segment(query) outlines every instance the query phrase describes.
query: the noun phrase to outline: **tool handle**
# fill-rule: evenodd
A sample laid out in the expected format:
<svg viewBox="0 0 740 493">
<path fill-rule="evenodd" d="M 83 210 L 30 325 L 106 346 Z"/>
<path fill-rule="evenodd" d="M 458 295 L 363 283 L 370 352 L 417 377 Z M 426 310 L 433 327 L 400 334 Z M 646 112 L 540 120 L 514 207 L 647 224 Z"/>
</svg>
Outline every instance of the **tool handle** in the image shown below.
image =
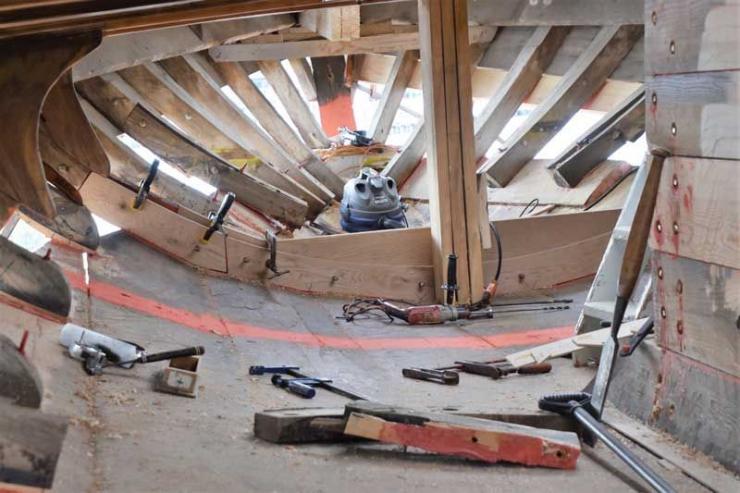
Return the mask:
<svg viewBox="0 0 740 493">
<path fill-rule="evenodd" d="M 535 363 L 526 365 L 521 367 L 517 369 L 517 373 L 522 374 L 542 374 L 549 373 L 552 369 L 551 363 Z"/>
<path fill-rule="evenodd" d="M 313 398 L 316 393 L 315 389 L 311 386 L 302 382 L 293 380 L 286 380 L 286 388 L 291 392 L 302 397 L 307 398 Z"/>
<path fill-rule="evenodd" d="M 463 361 L 456 362 L 462 372 L 491 377 L 496 380 L 502 376 L 502 373 L 500 369 L 493 365 L 479 362 Z"/>
<path fill-rule="evenodd" d="M 457 385 L 459 382 L 459 375 L 453 371 L 446 371 L 432 370 L 417 368 L 404 368 L 402 371 L 402 375 L 407 378 L 434 382 L 446 385 Z"/>
<path fill-rule="evenodd" d="M 194 347 L 184 348 L 182 349 L 157 353 L 149 355 L 143 354 L 138 363 L 148 363 L 170 359 L 180 357 L 203 355 L 205 351 L 204 346 L 196 346 Z"/>
</svg>

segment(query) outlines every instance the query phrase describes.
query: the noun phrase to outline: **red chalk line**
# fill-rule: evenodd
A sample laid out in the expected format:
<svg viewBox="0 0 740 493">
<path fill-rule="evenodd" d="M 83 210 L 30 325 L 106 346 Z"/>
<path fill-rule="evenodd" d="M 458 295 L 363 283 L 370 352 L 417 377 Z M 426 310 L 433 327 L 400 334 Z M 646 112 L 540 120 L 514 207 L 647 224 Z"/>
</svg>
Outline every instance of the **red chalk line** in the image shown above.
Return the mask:
<svg viewBox="0 0 740 493">
<path fill-rule="evenodd" d="M 378 338 L 334 336 L 311 333 L 300 333 L 287 330 L 262 327 L 242 322 L 233 321 L 205 313 L 197 313 L 167 305 L 131 292 L 109 283 L 93 280 L 86 287 L 83 276 L 75 272 L 65 271 L 67 278 L 73 288 L 83 291 L 88 291 L 89 295 L 102 301 L 203 332 L 224 336 L 240 337 L 287 342 L 309 346 L 342 349 L 376 350 L 389 349 L 439 349 L 444 348 L 485 349 L 544 344 L 573 335 L 573 326 L 563 326 L 479 336 L 392 337 Z"/>
</svg>

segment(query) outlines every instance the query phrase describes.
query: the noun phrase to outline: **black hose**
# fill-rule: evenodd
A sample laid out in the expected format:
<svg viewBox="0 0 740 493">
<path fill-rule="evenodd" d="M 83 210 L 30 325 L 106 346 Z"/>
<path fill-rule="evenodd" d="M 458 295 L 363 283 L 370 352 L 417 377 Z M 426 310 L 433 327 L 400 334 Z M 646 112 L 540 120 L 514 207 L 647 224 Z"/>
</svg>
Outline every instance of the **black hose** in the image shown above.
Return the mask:
<svg viewBox="0 0 740 493">
<path fill-rule="evenodd" d="M 501 239 L 496 227 L 492 222 L 489 222 L 490 227 L 494 235 L 496 242 L 498 255 L 496 272 L 494 277 L 494 281 L 498 281 L 501 273 L 502 267 L 502 262 L 503 256 Z"/>
</svg>

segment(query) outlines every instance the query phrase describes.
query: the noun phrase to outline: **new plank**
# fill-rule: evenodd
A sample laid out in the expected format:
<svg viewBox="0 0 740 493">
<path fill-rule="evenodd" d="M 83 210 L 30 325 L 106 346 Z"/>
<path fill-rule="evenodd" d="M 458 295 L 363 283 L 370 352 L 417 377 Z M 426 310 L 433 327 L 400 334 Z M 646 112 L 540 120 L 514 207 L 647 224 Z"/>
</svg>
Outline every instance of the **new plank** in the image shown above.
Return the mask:
<svg viewBox="0 0 740 493">
<path fill-rule="evenodd" d="M 351 6 L 309 10 L 304 11 L 299 14 L 299 21 L 301 25 L 307 29 L 312 31 L 331 41 L 344 41 L 356 39 L 360 37 L 360 5 L 353 5 Z"/>
<path fill-rule="evenodd" d="M 740 230 L 740 178 L 737 161 L 676 157 L 666 158 L 661 179 L 650 238 L 650 248 L 670 254 L 725 266 L 740 270 L 740 242 L 737 235 Z"/>
<path fill-rule="evenodd" d="M 150 245 L 171 256 L 192 266 L 226 273 L 226 256 L 224 236 L 221 232 L 214 233 L 209 242 L 204 243 L 202 239 L 207 227 L 184 217 L 169 209 L 152 201 L 147 201 L 138 211 L 132 208 L 135 193 L 121 185 L 93 173 L 88 178 L 80 191 L 87 207 L 94 213 L 114 224 Z"/>
<path fill-rule="evenodd" d="M 498 186 L 506 186 L 525 163 L 532 159 L 548 142 L 588 100 L 599 88 L 629 52 L 638 39 L 642 36 L 642 26 L 627 25 L 629 26 L 608 26 L 601 29 L 589 46 L 580 56 L 554 89 L 551 95 L 534 110 L 528 118 L 506 142 L 504 150 L 479 168 L 478 173 L 487 173 Z"/>
<path fill-rule="evenodd" d="M 275 92 L 284 107 L 290 109 L 290 116 L 301 136 L 307 144 L 315 148 L 328 148 L 330 144 L 323 130 L 311 112 L 306 102 L 300 94 L 280 62 L 267 60 L 258 62 L 258 68 Z M 311 85 L 316 93 L 316 86 L 311 71 Z"/>
<path fill-rule="evenodd" d="M 357 39 L 346 41 L 313 40 L 276 43 L 249 43 L 216 47 L 209 50 L 211 57 L 217 61 L 250 61 L 277 60 L 306 57 L 321 57 L 369 53 L 385 53 L 419 49 L 419 33 L 413 32 L 405 32 L 361 37 Z M 470 44 L 491 42 L 496 31 L 496 27 L 484 26 L 470 26 Z"/>
<path fill-rule="evenodd" d="M 510 119 L 539 81 L 568 34 L 568 28 L 546 27 L 540 27 L 535 30 L 489 101 L 476 119 L 475 126 L 476 159 L 484 156 Z"/>
<path fill-rule="evenodd" d="M 653 268 L 655 287 L 654 304 L 659 315 L 656 319 L 657 339 L 661 347 L 667 348 L 704 364 L 740 378 L 740 349 L 737 326 L 737 314 L 740 310 L 740 270 L 675 256 L 654 250 L 653 255 Z"/>
<path fill-rule="evenodd" d="M 412 51 L 405 51 L 397 54 L 396 59 L 386 82 L 383 93 L 367 132 L 368 136 L 377 142 L 384 143 L 389 135 L 393 121 L 399 108 L 407 87 L 409 81 L 417 62 L 417 55 Z"/>
<path fill-rule="evenodd" d="M 129 116 L 124 127 L 125 131 L 155 153 L 181 169 L 188 175 L 199 177 L 222 191 L 235 193 L 237 201 L 276 219 L 293 226 L 301 226 L 306 219 L 307 205 L 305 201 L 288 194 L 246 173 L 241 173 L 215 155 L 195 143 L 169 124 L 161 120 L 141 106 L 137 105 Z"/>
<path fill-rule="evenodd" d="M 341 198 L 343 193 L 344 181 L 334 174 L 300 138 L 281 116 L 270 102 L 255 85 L 240 65 L 232 62 L 217 63 L 215 68 L 225 81 L 243 101 L 261 125 L 283 149 L 293 157 L 299 164 L 303 168 L 328 188 L 337 198 Z M 317 211 L 323 207 L 323 203 L 319 203 Z"/>
<path fill-rule="evenodd" d="M 648 140 L 652 146 L 664 149 L 674 154 L 710 158 L 740 159 L 740 122 L 737 116 L 740 109 L 740 70 L 733 70 L 649 77 L 646 82 L 648 111 L 646 117 L 646 124 Z"/>
<path fill-rule="evenodd" d="M 716 71 L 740 68 L 740 3 L 735 0 L 646 0 L 645 5 L 645 39 L 646 43 L 645 70 L 648 75 Z"/>
</svg>

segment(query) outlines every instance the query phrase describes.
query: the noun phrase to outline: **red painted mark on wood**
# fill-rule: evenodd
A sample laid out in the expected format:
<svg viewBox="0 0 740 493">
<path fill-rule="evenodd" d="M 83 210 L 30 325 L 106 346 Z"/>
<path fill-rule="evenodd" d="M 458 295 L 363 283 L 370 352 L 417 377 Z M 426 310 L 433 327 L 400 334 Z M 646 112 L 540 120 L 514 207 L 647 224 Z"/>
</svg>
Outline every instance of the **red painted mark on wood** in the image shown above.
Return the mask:
<svg viewBox="0 0 740 493">
<path fill-rule="evenodd" d="M 689 214 L 692 210 L 693 206 L 693 189 L 692 185 L 688 185 L 686 191 L 683 196 L 683 203 L 685 208 Z"/>
<path fill-rule="evenodd" d="M 327 136 L 333 136 L 337 134 L 340 127 L 347 127 L 351 130 L 355 130 L 356 126 L 351 97 L 350 93 L 340 93 L 333 100 L 320 104 L 320 115 L 322 127 Z"/>
<path fill-rule="evenodd" d="M 196 330 L 223 336 L 241 337 L 294 343 L 314 347 L 324 347 L 338 349 L 376 350 L 391 349 L 439 349 L 443 348 L 484 349 L 543 344 L 571 336 L 573 332 L 573 326 L 564 326 L 504 333 L 486 336 L 456 336 L 377 338 L 356 338 L 344 336 L 333 336 L 262 327 L 242 322 L 226 320 L 207 313 L 197 313 L 167 305 L 122 289 L 115 285 L 99 281 L 92 280 L 89 287 L 90 296 L 99 300 Z M 84 291 L 86 288 L 83 277 L 78 273 L 67 271 L 66 275 L 72 287 Z"/>
<path fill-rule="evenodd" d="M 451 426 L 442 424 L 428 423 L 422 426 L 392 422 L 385 422 L 380 430 L 379 441 L 411 446 L 438 453 L 464 457 L 491 463 L 502 461 L 529 465 L 565 469 L 574 469 L 581 449 L 548 441 L 538 437 L 533 437 L 512 433 L 482 433 L 478 430 Z"/>
</svg>

